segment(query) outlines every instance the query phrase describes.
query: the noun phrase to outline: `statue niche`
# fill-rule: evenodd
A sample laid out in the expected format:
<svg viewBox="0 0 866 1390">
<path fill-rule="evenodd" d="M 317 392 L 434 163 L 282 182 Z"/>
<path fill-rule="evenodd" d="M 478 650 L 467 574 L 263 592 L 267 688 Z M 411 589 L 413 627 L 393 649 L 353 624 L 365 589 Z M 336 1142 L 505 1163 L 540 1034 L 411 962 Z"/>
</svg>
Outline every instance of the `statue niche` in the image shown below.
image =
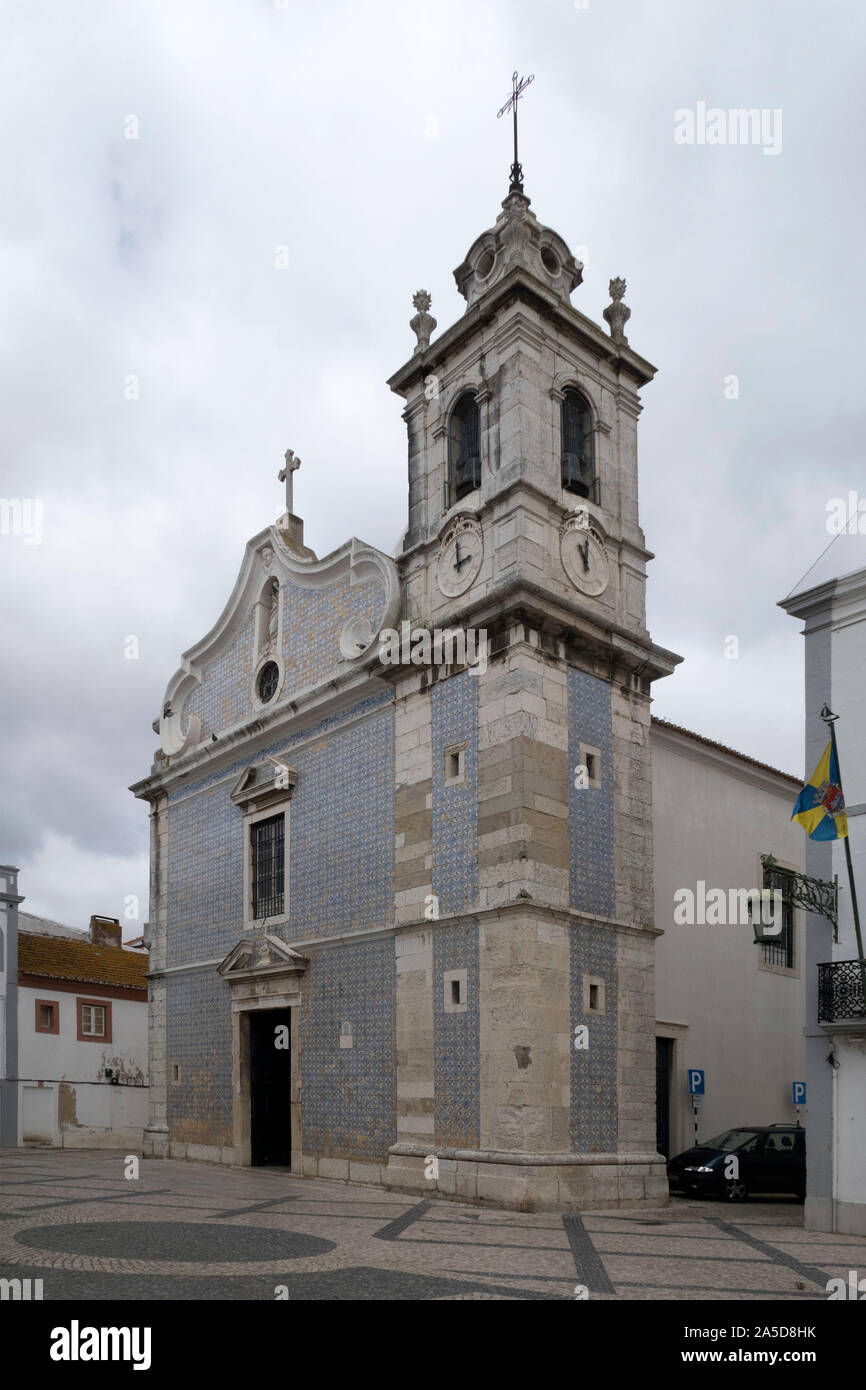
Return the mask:
<svg viewBox="0 0 866 1390">
<path fill-rule="evenodd" d="M 279 608 L 280 582 L 275 576 L 266 581 L 256 608 L 257 642 L 256 641 L 258 660 L 267 655 L 272 655 L 277 651 L 279 631 Z"/>
</svg>

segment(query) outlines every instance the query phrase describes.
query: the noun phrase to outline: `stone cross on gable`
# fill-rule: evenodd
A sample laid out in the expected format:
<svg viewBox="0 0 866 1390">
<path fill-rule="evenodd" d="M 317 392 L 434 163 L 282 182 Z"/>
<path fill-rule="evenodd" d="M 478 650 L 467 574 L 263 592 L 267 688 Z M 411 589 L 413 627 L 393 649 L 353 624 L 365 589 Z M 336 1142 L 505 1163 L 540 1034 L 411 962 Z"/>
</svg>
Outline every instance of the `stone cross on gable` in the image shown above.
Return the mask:
<svg viewBox="0 0 866 1390">
<path fill-rule="evenodd" d="M 286 489 L 286 509 L 289 515 L 293 515 L 292 480 L 292 473 L 301 467 L 301 460 L 295 456 L 291 449 L 287 449 L 284 456 L 286 465 L 280 470 L 278 477 L 280 481 L 285 481 Z"/>
</svg>

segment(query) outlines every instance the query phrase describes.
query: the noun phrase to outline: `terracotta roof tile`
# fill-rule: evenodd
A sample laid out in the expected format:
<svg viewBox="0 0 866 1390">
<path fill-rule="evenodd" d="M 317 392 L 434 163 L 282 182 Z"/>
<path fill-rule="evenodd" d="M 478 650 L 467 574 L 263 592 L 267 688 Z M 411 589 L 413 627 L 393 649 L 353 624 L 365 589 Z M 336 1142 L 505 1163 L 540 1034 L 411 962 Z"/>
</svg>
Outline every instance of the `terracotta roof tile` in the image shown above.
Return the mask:
<svg viewBox="0 0 866 1390">
<path fill-rule="evenodd" d="M 18 939 L 18 973 L 99 984 L 107 984 L 147 990 L 146 975 L 149 965 L 149 957 L 147 953 L 93 945 L 89 940 L 79 941 L 57 937 L 21 932 Z"/>
</svg>

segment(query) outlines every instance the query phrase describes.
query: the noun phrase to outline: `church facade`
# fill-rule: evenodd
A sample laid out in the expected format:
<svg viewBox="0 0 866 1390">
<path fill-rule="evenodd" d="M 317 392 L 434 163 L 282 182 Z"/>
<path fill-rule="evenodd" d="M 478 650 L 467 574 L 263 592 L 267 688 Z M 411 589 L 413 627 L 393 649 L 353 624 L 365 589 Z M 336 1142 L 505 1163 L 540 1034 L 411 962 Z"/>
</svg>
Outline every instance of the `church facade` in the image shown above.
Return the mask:
<svg viewBox="0 0 866 1390">
<path fill-rule="evenodd" d="M 322 560 L 307 548 L 290 498 L 294 457 L 286 455 L 287 514 L 248 542 L 237 584 L 217 625 L 188 653 L 166 690 L 153 771 L 132 790 L 151 805 L 150 1112 L 145 1153 L 289 1167 L 295 1172 L 447 1194 L 527 1209 L 656 1205 L 667 1196 L 664 1160 L 656 1151 L 654 925 L 650 720 L 650 686 L 680 659 L 652 642 L 644 623 L 647 551 L 638 516 L 637 439 L 640 393 L 656 370 L 628 344 L 623 281 L 613 280 L 605 330 L 571 305 L 583 271 L 562 238 L 537 220 L 521 187 L 513 184 L 494 226 L 476 239 L 454 276 L 468 306 L 460 319 L 435 339 L 428 295 L 415 295 L 415 352 L 388 382 L 404 403 L 409 467 L 408 528 L 395 558 L 354 538 Z"/>
</svg>

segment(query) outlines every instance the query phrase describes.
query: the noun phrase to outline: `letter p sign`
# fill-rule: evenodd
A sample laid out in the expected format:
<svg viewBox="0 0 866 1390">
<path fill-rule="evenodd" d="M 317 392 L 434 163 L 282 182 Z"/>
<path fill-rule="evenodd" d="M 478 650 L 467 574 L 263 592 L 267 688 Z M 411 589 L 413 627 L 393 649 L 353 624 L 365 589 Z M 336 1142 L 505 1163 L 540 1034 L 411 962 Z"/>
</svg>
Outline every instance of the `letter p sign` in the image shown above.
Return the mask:
<svg viewBox="0 0 866 1390">
<path fill-rule="evenodd" d="M 803 1106 L 806 1102 L 806 1082 L 792 1082 L 792 1098 L 794 1106 Z"/>
</svg>

